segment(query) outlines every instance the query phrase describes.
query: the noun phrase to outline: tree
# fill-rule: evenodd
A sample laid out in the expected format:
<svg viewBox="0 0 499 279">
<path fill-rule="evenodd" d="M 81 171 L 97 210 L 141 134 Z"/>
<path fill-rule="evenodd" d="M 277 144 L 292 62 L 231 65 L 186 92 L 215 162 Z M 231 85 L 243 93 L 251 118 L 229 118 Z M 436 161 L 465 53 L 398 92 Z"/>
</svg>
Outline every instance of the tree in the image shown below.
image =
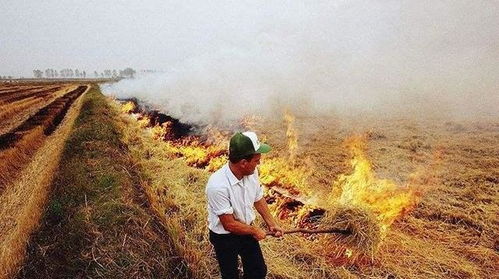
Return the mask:
<svg viewBox="0 0 499 279">
<path fill-rule="evenodd" d="M 97 78 L 99 77 L 99 73 L 96 71 L 94 71 L 94 77 Z"/>
<path fill-rule="evenodd" d="M 123 76 L 127 78 L 134 78 L 134 76 L 136 72 L 135 70 L 129 67 L 123 70 Z"/>
<path fill-rule="evenodd" d="M 86 78 L 86 72 L 85 69 L 82 73 L 83 78 Z"/>
<path fill-rule="evenodd" d="M 53 69 L 48 68 L 48 69 L 45 70 L 45 77 L 47 78 L 51 78 L 55 77 L 55 75 L 56 71 Z"/>
<path fill-rule="evenodd" d="M 41 70 L 35 69 L 34 71 L 33 69 L 33 74 L 35 78 L 42 78 L 43 76 L 43 72 Z"/>
</svg>

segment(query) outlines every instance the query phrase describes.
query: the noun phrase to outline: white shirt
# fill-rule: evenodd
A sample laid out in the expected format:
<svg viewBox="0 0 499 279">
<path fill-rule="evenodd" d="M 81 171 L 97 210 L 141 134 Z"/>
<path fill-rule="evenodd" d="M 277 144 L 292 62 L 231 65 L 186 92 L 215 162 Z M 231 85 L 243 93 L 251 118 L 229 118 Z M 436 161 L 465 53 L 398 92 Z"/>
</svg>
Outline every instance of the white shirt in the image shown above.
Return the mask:
<svg viewBox="0 0 499 279">
<path fill-rule="evenodd" d="M 215 233 L 220 234 L 226 234 L 231 233 L 224 229 L 219 216 L 225 214 L 233 214 L 235 218 L 241 222 L 249 225 L 256 217 L 253 207 L 255 202 L 263 198 L 263 191 L 259 181 L 257 169 L 252 175 L 245 176 L 239 181 L 232 172 L 227 164 L 226 164 L 210 176 L 206 186 L 206 192 L 208 203 L 208 217 L 209 229 Z"/>
</svg>

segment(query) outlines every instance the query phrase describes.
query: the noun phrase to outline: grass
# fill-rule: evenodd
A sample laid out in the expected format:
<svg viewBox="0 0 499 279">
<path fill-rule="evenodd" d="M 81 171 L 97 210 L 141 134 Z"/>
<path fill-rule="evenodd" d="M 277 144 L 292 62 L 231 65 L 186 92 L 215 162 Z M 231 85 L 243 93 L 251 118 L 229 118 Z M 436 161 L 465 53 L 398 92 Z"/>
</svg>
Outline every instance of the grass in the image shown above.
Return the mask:
<svg viewBox="0 0 499 279">
<path fill-rule="evenodd" d="M 128 156 L 127 146 L 122 142 L 122 132 L 116 124 L 116 112 L 108 104 L 98 88 L 94 88 L 85 95 L 80 115 L 76 119 L 74 128 L 64 148 L 60 166 L 54 183 L 50 201 L 45 211 L 41 228 L 33 237 L 29 245 L 27 261 L 19 273 L 17 278 L 75 278 L 79 277 L 94 278 L 188 278 L 187 269 L 176 269 L 179 262 L 172 252 L 171 241 L 164 233 L 165 229 L 149 210 L 149 202 L 139 186 L 140 178 L 134 169 Z"/>
<path fill-rule="evenodd" d="M 167 143 L 154 140 L 148 132 L 144 132 L 140 124 L 127 117 L 123 117 L 121 125 L 124 132 L 124 140 L 128 146 L 135 165 L 139 168 L 143 179 L 142 186 L 150 201 L 152 207 L 166 228 L 166 232 L 172 240 L 172 248 L 183 264 L 176 267 L 180 270 L 188 269 L 190 273 L 190 278 L 216 278 L 218 270 L 216 262 L 212 255 L 211 246 L 208 242 L 207 230 L 204 224 L 206 213 L 205 205 L 204 188 L 208 175 L 206 171 L 186 166 L 186 161 L 176 159 L 176 155 L 167 149 Z"/>
</svg>

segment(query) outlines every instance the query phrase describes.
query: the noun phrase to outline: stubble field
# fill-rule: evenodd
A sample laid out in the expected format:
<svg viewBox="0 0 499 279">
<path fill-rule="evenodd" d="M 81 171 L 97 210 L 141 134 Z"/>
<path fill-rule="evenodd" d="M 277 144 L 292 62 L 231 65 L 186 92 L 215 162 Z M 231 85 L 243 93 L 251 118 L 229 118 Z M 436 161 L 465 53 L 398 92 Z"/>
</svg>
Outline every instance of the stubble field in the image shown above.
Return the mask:
<svg viewBox="0 0 499 279">
<path fill-rule="evenodd" d="M 291 113 L 284 113 L 282 118 L 264 119 L 245 119 L 239 128 L 256 130 L 275 150 L 264 156 L 259 169 L 267 200 L 274 214 L 285 228 L 300 227 L 317 227 L 324 215 L 341 206 L 360 206 L 373 213 L 381 229 L 380 243 L 376 247 L 374 254 L 360 255 L 354 250 L 336 245 L 330 236 L 288 235 L 281 239 L 267 238 L 261 242 L 269 269 L 269 278 L 492 278 L 497 276 L 498 249 L 499 175 L 499 124 L 493 117 L 471 120 L 427 119 L 403 117 L 395 118 L 365 117 L 343 118 L 294 117 Z M 196 137 L 175 137 L 174 124 L 164 124 L 152 115 L 146 117 L 124 105 L 124 111 L 133 114 L 124 118 L 127 141 L 133 154 L 144 173 L 143 185 L 148 193 L 153 205 L 177 242 L 176 250 L 184 261 L 178 264 L 191 271 L 195 278 L 217 277 L 217 269 L 207 236 L 204 186 L 209 174 L 225 162 L 224 151 L 231 132 L 210 128 L 198 133 Z"/>
<path fill-rule="evenodd" d="M 219 276 L 212 248 L 208 241 L 205 184 L 210 174 L 226 162 L 227 142 L 234 130 L 255 130 L 274 150 L 262 158 L 259 173 L 269 207 L 284 228 L 317 228 L 340 207 L 359 208 L 369 213 L 379 230 L 375 236 L 378 240 L 369 252 L 345 245 L 342 239 L 329 235 L 292 234 L 279 239 L 269 237 L 261 242 L 271 278 L 497 278 L 499 214 L 499 123 L 494 117 L 456 120 L 441 118 L 358 116 L 352 117 L 305 117 L 284 111 L 272 118 L 248 117 L 228 128 L 190 126 L 158 112 L 142 111 L 132 103 L 109 101 L 112 111 L 108 116 L 121 112 L 114 120 L 118 131 L 120 151 L 130 164 L 130 170 L 123 168 L 124 175 L 131 176 L 148 199 L 137 204 L 155 216 L 141 215 L 140 228 L 148 228 L 154 222 L 156 238 L 147 239 L 148 231 L 135 240 L 142 243 L 141 253 L 135 251 L 133 270 L 143 270 L 135 275 L 154 274 L 152 266 L 159 265 L 160 275 L 167 273 L 176 278 L 215 278 Z M 57 172 L 60 154 L 81 106 L 80 96 L 87 90 L 88 85 L 58 84 L 16 84 L 0 87 L 0 135 L 1 139 L 0 210 L 0 272 L 5 279 L 16 273 L 22 265 L 29 236 L 37 230 L 47 203 L 53 177 Z M 49 241 L 62 238 L 53 233 L 51 225 L 45 225 L 42 229 L 47 242 L 31 243 L 32 251 L 28 265 L 36 275 L 44 257 L 49 259 L 42 269 L 48 272 L 55 266 L 72 274 L 117 274 L 131 267 L 109 255 L 103 256 L 113 267 L 98 265 L 97 259 L 82 251 L 73 250 L 77 266 L 64 266 L 56 262 L 59 247 Z M 149 253 L 150 244 L 162 242 L 161 247 L 168 255 L 145 259 L 141 255 Z M 116 250 L 130 248 L 126 232 L 123 239 L 116 239 Z M 81 211 L 91 215 L 85 193 Z M 81 161 L 82 165 L 94 166 L 99 163 L 92 158 Z M 99 249 L 93 237 L 88 233 L 89 247 Z M 120 211 L 110 211 L 117 219 L 122 217 Z M 114 185 L 125 191 L 132 185 Z M 61 181 L 73 181 L 72 177 L 62 177 Z M 89 172 L 89 179 L 100 174 Z M 102 125 L 96 120 L 88 125 Z"/>
<path fill-rule="evenodd" d="M 32 232 L 36 229 L 45 206 L 53 175 L 58 166 L 58 162 L 61 150 L 75 118 L 78 114 L 80 106 L 79 97 L 87 91 L 88 85 L 69 83 L 25 83 L 21 84 L 0 84 L 0 219 L 0 278 L 7 278 L 16 273 L 25 256 L 26 245 Z"/>
</svg>

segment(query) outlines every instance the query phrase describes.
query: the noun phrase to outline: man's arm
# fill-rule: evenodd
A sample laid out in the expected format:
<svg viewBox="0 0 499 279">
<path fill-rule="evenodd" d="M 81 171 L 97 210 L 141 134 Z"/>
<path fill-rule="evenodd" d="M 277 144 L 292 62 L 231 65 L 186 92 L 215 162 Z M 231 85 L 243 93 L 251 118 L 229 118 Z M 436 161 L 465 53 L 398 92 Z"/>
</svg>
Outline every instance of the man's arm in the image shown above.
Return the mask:
<svg viewBox="0 0 499 279">
<path fill-rule="evenodd" d="M 283 232 L 283 231 L 277 223 L 271 214 L 266 201 L 263 197 L 261 199 L 255 202 L 254 205 L 256 209 L 262 217 L 269 228 L 270 232 L 272 232 L 274 236 L 278 237 L 282 236 Z"/>
<path fill-rule="evenodd" d="M 260 241 L 266 237 L 266 233 L 259 228 L 248 225 L 239 221 L 234 218 L 233 214 L 224 214 L 219 216 L 220 220 L 225 230 L 226 230 L 234 234 L 241 235 L 252 235 L 256 240 Z"/>
</svg>

